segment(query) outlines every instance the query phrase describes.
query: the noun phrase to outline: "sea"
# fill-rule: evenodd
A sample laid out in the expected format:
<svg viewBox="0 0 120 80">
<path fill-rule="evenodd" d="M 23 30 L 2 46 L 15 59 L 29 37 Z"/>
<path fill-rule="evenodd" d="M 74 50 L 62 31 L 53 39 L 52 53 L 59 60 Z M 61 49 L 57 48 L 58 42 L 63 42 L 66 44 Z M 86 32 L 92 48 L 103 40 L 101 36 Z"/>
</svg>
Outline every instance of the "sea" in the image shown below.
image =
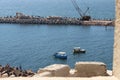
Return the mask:
<svg viewBox="0 0 120 80">
<path fill-rule="evenodd" d="M 0 64 L 3 65 L 9 64 L 12 66 L 22 66 L 23 69 L 31 69 L 36 72 L 38 69 L 53 64 L 66 64 L 73 68 L 75 67 L 75 63 L 81 61 L 98 61 L 103 62 L 107 65 L 107 69 L 112 70 L 113 51 L 114 33 L 114 27 L 112 26 L 104 27 L 106 26 L 92 26 L 70 25 L 49 25 L 29 24 L 0 24 Z M 25 14 L 26 15 L 41 16 L 45 17 L 50 16 L 74 17 L 80 17 L 78 13 L 75 9 L 71 1 L 72 0 L 0 0 L 0 17 L 9 16 L 15 16 L 17 11 Z M 80 8 L 82 13 L 84 13 L 89 6 L 89 10 L 87 14 L 88 14 L 94 19 L 114 19 L 115 17 L 115 1 L 113 0 L 76 0 L 77 3 Z M 53 54 L 61 51 L 66 52 L 68 56 L 68 59 L 66 60 L 57 59 L 53 57 Z M 78 54 L 74 55 L 73 52 L 73 48 L 76 47 L 81 47 L 81 48 L 86 50 L 86 54 Z"/>
</svg>

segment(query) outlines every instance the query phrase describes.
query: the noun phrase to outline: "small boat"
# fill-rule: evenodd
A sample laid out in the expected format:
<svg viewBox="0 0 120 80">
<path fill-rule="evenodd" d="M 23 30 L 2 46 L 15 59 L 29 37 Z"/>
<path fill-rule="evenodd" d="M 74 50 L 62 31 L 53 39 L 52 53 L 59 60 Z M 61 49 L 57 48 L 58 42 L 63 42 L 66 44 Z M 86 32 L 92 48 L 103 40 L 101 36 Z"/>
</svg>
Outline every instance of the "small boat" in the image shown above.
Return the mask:
<svg viewBox="0 0 120 80">
<path fill-rule="evenodd" d="M 66 52 L 58 52 L 54 54 L 55 59 L 56 58 L 63 59 L 67 59 L 67 55 Z"/>
<path fill-rule="evenodd" d="M 81 47 L 74 47 L 73 52 L 74 53 L 85 53 L 87 51 L 84 49 L 79 48 Z"/>
<path fill-rule="evenodd" d="M 85 53 L 87 51 L 84 49 L 80 49 L 81 54 L 82 53 Z"/>
</svg>

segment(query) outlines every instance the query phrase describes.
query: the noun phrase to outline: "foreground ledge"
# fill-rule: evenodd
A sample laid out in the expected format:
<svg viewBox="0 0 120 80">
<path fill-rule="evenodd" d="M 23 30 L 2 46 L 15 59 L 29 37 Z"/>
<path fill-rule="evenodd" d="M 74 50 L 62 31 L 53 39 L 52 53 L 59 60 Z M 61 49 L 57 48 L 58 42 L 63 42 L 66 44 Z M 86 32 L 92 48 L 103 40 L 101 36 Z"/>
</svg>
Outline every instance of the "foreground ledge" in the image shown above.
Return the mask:
<svg viewBox="0 0 120 80">
<path fill-rule="evenodd" d="M 48 77 L 30 77 L 32 78 L 28 77 L 22 77 L 8 78 L 0 78 L 0 80 L 118 80 L 116 77 L 112 76 L 107 77 L 103 77 L 99 76 L 100 77 L 89 77 L 91 78 L 87 77 L 84 78 L 80 77 L 69 77 L 71 78 L 65 77 L 67 78 L 63 77 L 50 77 L 52 78 Z"/>
</svg>

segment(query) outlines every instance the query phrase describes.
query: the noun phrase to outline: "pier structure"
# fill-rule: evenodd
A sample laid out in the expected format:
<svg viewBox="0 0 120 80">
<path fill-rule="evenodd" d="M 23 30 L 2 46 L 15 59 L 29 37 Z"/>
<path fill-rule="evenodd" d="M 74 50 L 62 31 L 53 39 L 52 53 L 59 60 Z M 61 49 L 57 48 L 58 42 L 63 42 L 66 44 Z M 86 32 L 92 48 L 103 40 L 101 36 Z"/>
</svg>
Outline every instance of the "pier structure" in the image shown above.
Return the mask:
<svg viewBox="0 0 120 80">
<path fill-rule="evenodd" d="M 15 24 L 49 24 L 56 25 L 54 24 L 61 25 L 80 25 L 93 26 L 91 25 L 95 26 L 93 25 L 104 26 L 114 26 L 114 21 L 112 20 L 94 20 L 96 19 L 92 20 L 94 19 L 88 20 L 82 20 L 79 18 L 66 17 L 56 16 L 49 16 L 45 17 L 37 16 L 32 16 L 26 15 L 22 13 L 18 13 L 18 11 L 15 16 L 0 17 L 0 23 L 4 23 Z"/>
</svg>

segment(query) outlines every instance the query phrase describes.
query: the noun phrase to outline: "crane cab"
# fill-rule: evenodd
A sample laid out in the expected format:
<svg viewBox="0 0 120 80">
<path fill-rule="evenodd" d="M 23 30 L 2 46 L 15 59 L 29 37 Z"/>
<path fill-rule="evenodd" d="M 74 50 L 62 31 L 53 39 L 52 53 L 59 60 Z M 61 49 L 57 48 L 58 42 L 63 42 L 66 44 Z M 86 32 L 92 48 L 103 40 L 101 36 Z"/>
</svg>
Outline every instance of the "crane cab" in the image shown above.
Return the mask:
<svg viewBox="0 0 120 80">
<path fill-rule="evenodd" d="M 83 21 L 87 21 L 91 20 L 91 16 L 82 16 L 81 19 Z"/>
</svg>

